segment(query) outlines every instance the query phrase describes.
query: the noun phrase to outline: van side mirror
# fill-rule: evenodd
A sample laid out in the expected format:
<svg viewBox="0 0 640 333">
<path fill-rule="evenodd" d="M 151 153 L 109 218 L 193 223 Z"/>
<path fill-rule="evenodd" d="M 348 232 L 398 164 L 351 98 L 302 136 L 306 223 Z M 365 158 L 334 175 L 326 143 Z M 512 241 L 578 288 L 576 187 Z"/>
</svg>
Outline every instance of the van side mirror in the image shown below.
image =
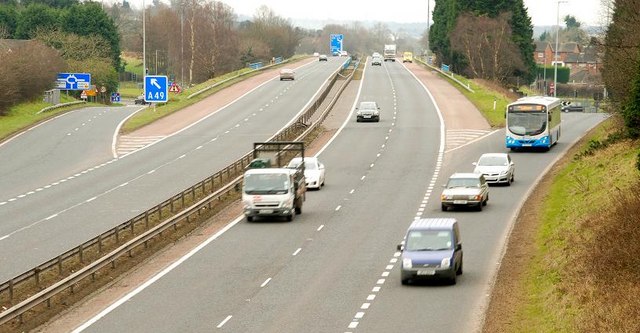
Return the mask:
<svg viewBox="0 0 640 333">
<path fill-rule="evenodd" d="M 455 246 L 457 247 L 455 248 L 457 251 L 462 250 L 462 245 L 463 244 L 459 243 Z"/>
<path fill-rule="evenodd" d="M 397 250 L 399 251 L 403 251 L 404 249 L 404 245 L 402 244 L 398 244 L 397 246 Z"/>
<path fill-rule="evenodd" d="M 477 162 L 473 162 L 472 165 L 477 166 Z"/>
</svg>

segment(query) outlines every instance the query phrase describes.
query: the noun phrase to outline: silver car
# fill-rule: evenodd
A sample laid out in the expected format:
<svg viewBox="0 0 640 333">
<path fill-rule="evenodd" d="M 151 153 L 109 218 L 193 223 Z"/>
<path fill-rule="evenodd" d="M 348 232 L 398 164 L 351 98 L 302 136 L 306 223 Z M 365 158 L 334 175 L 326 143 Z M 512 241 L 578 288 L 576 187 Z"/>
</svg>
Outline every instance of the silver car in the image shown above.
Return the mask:
<svg viewBox="0 0 640 333">
<path fill-rule="evenodd" d="M 383 61 L 382 57 L 377 56 L 373 56 L 375 57 L 372 57 L 371 64 L 373 66 L 375 65 L 382 66 Z"/>
<path fill-rule="evenodd" d="M 287 68 L 283 68 L 280 72 L 280 80 L 295 80 L 295 71 L 292 69 Z"/>
<path fill-rule="evenodd" d="M 380 118 L 380 108 L 375 101 L 364 101 L 360 103 L 359 107 L 356 108 L 357 112 L 356 111 L 357 122 L 366 121 L 372 121 L 379 122 Z"/>
<path fill-rule="evenodd" d="M 466 206 L 475 207 L 479 212 L 486 205 L 489 199 L 489 190 L 488 185 L 483 175 L 478 173 L 454 173 L 449 179 L 441 195 L 441 207 L 442 211 L 446 211 L 451 207 L 461 207 Z"/>
<path fill-rule="evenodd" d="M 515 165 L 509 154 L 505 153 L 488 153 L 481 155 L 478 161 L 472 164 L 475 166 L 474 173 L 479 173 L 484 175 L 485 179 L 488 183 L 503 183 L 507 185 L 511 185 L 515 178 L 514 174 L 515 172 Z"/>
</svg>

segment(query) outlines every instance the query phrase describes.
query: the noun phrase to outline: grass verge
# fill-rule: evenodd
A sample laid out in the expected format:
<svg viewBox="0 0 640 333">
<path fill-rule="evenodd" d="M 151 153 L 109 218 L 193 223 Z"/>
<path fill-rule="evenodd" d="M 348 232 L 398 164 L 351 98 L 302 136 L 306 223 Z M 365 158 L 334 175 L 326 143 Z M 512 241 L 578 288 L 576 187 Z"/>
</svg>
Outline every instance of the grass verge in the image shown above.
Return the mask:
<svg viewBox="0 0 640 333">
<path fill-rule="evenodd" d="M 505 114 L 506 106 L 517 99 L 516 95 L 507 91 L 496 83 L 492 83 L 484 80 L 473 80 L 467 81 L 473 93 L 458 84 L 448 76 L 440 74 L 440 76 L 450 81 L 452 85 L 462 93 L 484 116 L 493 128 L 505 126 Z"/>
<path fill-rule="evenodd" d="M 499 273 L 483 332 L 639 332 L 640 328 L 637 316 L 640 311 L 640 300 L 635 296 L 640 289 L 640 174 L 635 166 L 639 142 L 620 137 L 621 126 L 619 119 L 612 117 L 593 131 L 560 162 L 532 195 L 529 201 L 541 201 L 537 208 L 526 204 L 518 220 Z"/>
<path fill-rule="evenodd" d="M 0 141 L 1 141 L 16 133 L 42 121 L 70 110 L 86 107 L 93 104 L 79 104 L 55 109 L 41 113 L 37 113 L 44 108 L 52 105 L 52 104 L 39 101 L 31 101 L 18 104 L 11 108 L 6 116 L 0 116 Z M 61 98 L 60 103 L 73 102 L 77 100 L 64 94 L 61 94 Z"/>
</svg>

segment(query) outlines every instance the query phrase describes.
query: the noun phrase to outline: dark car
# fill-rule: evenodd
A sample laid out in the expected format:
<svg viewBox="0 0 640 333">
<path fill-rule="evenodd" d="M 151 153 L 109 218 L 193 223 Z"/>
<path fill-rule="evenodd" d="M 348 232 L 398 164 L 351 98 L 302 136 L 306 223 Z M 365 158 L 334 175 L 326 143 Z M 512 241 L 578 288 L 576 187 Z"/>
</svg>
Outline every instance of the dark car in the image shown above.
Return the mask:
<svg viewBox="0 0 640 333">
<path fill-rule="evenodd" d="M 401 269 L 401 283 L 404 285 L 416 280 L 437 278 L 446 279 L 452 284 L 456 283 L 457 278 L 463 271 L 463 258 L 462 243 L 457 220 L 453 218 L 425 218 L 412 221 L 402 244 L 398 245 L 398 249 L 401 253 L 402 264 Z"/>
<path fill-rule="evenodd" d="M 144 95 L 138 95 L 134 100 L 134 104 L 136 105 L 140 105 L 151 104 L 144 101 Z"/>
</svg>

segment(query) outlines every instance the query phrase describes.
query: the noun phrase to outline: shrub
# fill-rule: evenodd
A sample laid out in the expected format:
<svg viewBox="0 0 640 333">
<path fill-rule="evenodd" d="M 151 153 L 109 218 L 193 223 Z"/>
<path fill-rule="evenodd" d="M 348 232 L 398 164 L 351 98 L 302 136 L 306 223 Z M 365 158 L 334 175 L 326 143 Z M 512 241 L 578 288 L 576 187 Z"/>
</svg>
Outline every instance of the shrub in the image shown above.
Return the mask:
<svg viewBox="0 0 640 333">
<path fill-rule="evenodd" d="M 55 49 L 45 46 L 41 42 L 32 41 L 27 42 L 17 43 L 11 47 L 11 51 L 1 50 L 2 55 L 0 65 L 0 116 L 6 115 L 10 107 L 20 102 L 32 100 L 34 98 L 42 95 L 45 90 L 52 89 L 57 77 L 57 73 L 63 71 L 66 65 Z"/>
</svg>

